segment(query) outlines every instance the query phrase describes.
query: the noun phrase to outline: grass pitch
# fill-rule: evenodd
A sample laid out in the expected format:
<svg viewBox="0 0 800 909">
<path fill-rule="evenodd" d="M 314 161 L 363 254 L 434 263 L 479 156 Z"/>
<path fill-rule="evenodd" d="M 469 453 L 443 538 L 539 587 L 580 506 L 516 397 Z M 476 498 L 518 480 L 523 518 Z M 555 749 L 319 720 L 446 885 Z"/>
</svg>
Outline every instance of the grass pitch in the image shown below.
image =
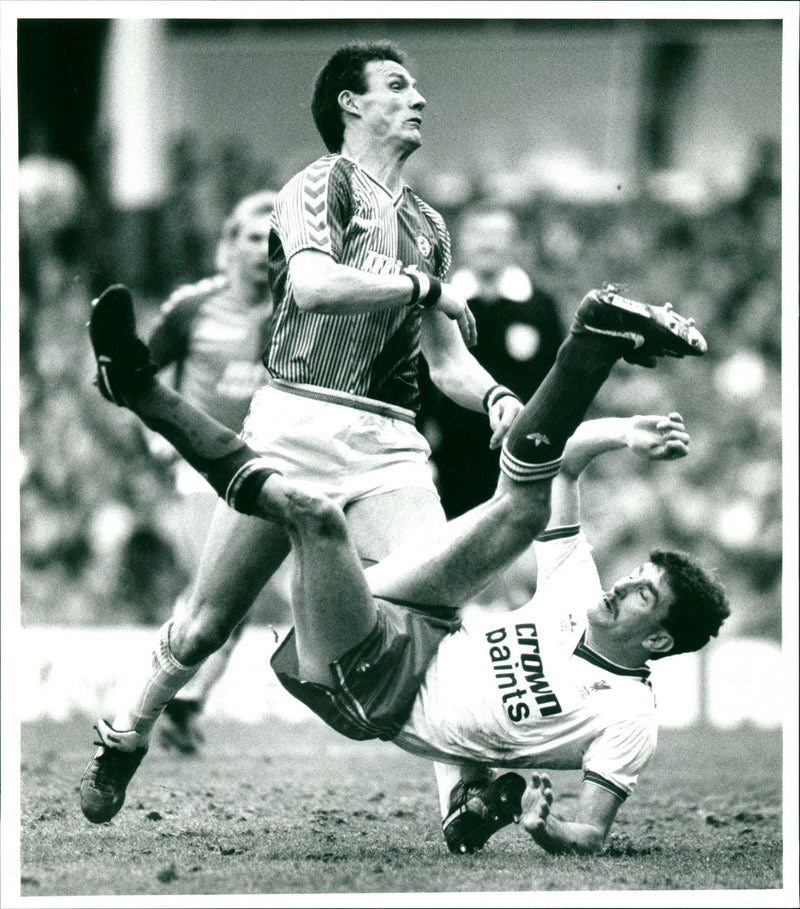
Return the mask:
<svg viewBox="0 0 800 909">
<path fill-rule="evenodd" d="M 162 751 L 156 742 L 130 785 L 125 806 L 109 824 L 91 825 L 82 816 L 78 802 L 78 780 L 94 749 L 92 720 L 25 724 L 22 731 L 20 842 L 22 897 L 81 897 L 195 895 L 263 895 L 265 906 L 274 894 L 345 894 L 478 893 L 532 891 L 742 891 L 774 891 L 782 888 L 782 753 L 780 732 L 748 728 L 726 731 L 703 729 L 663 730 L 656 757 L 619 815 L 603 853 L 593 857 L 552 857 L 537 847 L 522 829 L 513 825 L 499 832 L 480 853 L 472 856 L 450 856 L 442 837 L 432 767 L 387 743 L 351 743 L 313 718 L 303 724 L 271 723 L 252 726 L 208 721 L 203 755 L 189 758 Z M 568 815 L 581 780 L 577 772 L 552 773 L 558 809 Z"/>
</svg>

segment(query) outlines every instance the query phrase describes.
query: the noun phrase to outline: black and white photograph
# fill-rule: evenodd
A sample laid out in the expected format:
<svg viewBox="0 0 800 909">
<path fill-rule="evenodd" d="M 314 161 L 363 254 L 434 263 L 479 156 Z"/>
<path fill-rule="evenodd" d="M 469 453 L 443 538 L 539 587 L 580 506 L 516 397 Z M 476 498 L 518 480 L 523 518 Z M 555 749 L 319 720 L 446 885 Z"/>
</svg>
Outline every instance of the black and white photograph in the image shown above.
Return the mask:
<svg viewBox="0 0 800 909">
<path fill-rule="evenodd" d="M 93 2 L 4 0 L 0 5 L 2 149 L 2 710 L 2 909 L 33 907 L 798 906 L 798 58 L 800 3 L 622 2 Z"/>
</svg>

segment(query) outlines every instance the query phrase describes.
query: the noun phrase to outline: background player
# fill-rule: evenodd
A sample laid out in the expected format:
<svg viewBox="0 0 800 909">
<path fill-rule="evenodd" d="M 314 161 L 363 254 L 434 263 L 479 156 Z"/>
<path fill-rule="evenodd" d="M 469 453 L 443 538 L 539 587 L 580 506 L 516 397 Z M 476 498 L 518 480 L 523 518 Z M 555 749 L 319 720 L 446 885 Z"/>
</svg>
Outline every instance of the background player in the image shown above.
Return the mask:
<svg viewBox="0 0 800 909">
<path fill-rule="evenodd" d="M 235 432 L 240 432 L 252 397 L 268 378 L 261 359 L 272 323 L 273 306 L 269 283 L 269 228 L 276 192 L 264 191 L 247 196 L 239 202 L 224 223 L 216 253 L 216 275 L 177 289 L 165 303 L 147 342 L 158 369 L 185 398 Z M 208 658 L 195 676 L 165 708 L 158 735 L 163 745 L 188 754 L 195 752 L 204 738 L 197 722 L 212 690 L 225 671 L 245 623 L 239 624 L 225 644 Z M 218 498 L 198 474 L 168 446 L 173 465 L 180 512 L 178 551 L 189 577 L 195 578 L 203 545 Z M 266 616 L 282 621 L 288 613 L 287 572 L 282 569 L 261 592 L 258 605 Z M 156 454 L 164 455 L 164 441 L 154 433 L 147 438 Z M 190 595 L 190 587 L 182 593 L 183 600 Z"/>
<path fill-rule="evenodd" d="M 470 206 L 459 216 L 454 246 L 454 259 L 462 264 L 452 274 L 452 284 L 463 293 L 476 321 L 477 341 L 471 352 L 495 379 L 527 402 L 550 369 L 565 333 L 557 301 L 534 282 L 532 273 L 522 265 L 532 260 L 532 252 L 527 252 L 516 216 L 509 207 L 480 201 Z M 499 444 L 491 446 L 489 428 L 476 412 L 459 407 L 424 380 L 421 416 L 424 431 L 432 438 L 433 461 L 437 470 L 437 486 L 447 518 L 454 518 L 491 497 L 496 485 L 499 460 Z"/>
<path fill-rule="evenodd" d="M 596 453 L 626 445 L 656 458 L 685 455 L 688 438 L 679 415 L 600 423 L 602 428 L 577 433 L 586 410 L 619 357 L 649 366 L 657 355 L 700 355 L 707 349 L 701 335 L 666 306 L 656 310 L 622 298 L 612 290 L 587 294 L 545 382 L 526 406 L 503 443 L 500 480 L 493 499 L 363 571 L 341 509 L 314 486 L 285 479 L 241 440 L 155 382 L 145 346 L 136 340 L 130 296 L 122 289 L 111 289 L 95 306 L 91 327 L 102 393 L 136 412 L 150 428 L 163 433 L 234 508 L 282 523 L 291 537 L 297 563 L 292 592 L 293 628 L 271 660 L 281 683 L 339 732 L 357 739 L 380 737 L 437 760 L 511 766 L 585 767 L 575 821 L 558 820 L 548 812 L 553 793 L 538 774 L 527 788 L 513 772 L 485 785 L 454 787 L 446 836 L 453 851 L 478 849 L 497 828 L 515 817 L 549 851 L 598 851 L 619 808 L 655 748 L 655 712 L 645 664 L 648 659 L 699 649 L 717 631 L 729 612 L 723 589 L 690 559 L 677 553 L 657 553 L 604 594 L 577 526 L 577 476 Z M 550 516 L 548 562 L 530 612 L 486 616 L 478 626 L 460 628 L 459 607 L 546 529 Z M 116 733 L 100 720 L 102 744 L 84 773 L 80 792 L 85 815 L 95 822 L 106 820 L 121 808 L 127 784 L 147 749 L 134 732 Z"/>
<path fill-rule="evenodd" d="M 475 323 L 463 296 L 446 282 L 451 258 L 449 234 L 441 217 L 402 181 L 405 160 L 421 145 L 422 114 L 426 103 L 398 50 L 389 44 L 348 45 L 331 56 L 317 78 L 311 106 L 315 122 L 329 152 L 294 177 L 277 195 L 270 231 L 270 279 L 275 307 L 273 328 L 264 359 L 270 381 L 253 397 L 243 436 L 255 451 L 268 451 L 286 477 L 311 479 L 343 507 L 355 546 L 365 564 L 376 561 L 425 526 L 443 526 L 445 519 L 428 464 L 429 446 L 415 425 L 419 353 L 423 353 L 436 386 L 460 405 L 487 414 L 495 444 L 506 434 L 522 403 L 498 384 L 467 350 L 475 341 Z M 161 630 L 153 652 L 143 655 L 140 671 L 124 682 L 113 724 L 100 726 L 100 735 L 111 752 L 123 732 L 145 748 L 162 709 L 196 673 L 203 660 L 223 646 L 291 548 L 286 530 L 277 522 L 257 521 L 221 506 L 215 511 L 194 588 Z"/>
</svg>

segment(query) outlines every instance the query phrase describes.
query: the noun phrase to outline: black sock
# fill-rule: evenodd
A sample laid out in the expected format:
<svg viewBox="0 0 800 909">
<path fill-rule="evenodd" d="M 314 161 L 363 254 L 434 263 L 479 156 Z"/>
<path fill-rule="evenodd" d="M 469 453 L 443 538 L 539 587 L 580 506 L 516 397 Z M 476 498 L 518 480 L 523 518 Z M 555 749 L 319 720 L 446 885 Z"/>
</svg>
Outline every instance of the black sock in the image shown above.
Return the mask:
<svg viewBox="0 0 800 909">
<path fill-rule="evenodd" d="M 556 474 L 567 441 L 583 420 L 587 411 L 621 353 L 618 345 L 601 337 L 570 334 L 560 347 L 555 362 L 543 382 L 518 416 L 503 444 L 501 467 L 504 473 L 519 481 L 545 479 Z"/>
<path fill-rule="evenodd" d="M 268 467 L 264 459 L 233 431 L 209 416 L 160 383 L 154 382 L 148 393 L 137 399 L 131 407 L 148 427 L 168 440 L 183 458 L 208 481 L 220 497 L 236 510 L 246 514 L 252 514 L 261 487 L 269 474 L 278 472 Z"/>
</svg>

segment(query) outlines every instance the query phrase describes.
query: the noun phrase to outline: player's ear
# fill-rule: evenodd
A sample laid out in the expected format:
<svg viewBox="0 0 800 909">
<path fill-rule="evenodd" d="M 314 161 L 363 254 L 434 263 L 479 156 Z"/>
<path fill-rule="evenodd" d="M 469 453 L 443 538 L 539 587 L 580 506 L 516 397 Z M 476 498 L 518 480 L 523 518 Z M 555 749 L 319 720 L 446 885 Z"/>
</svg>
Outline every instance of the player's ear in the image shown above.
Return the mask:
<svg viewBox="0 0 800 909">
<path fill-rule="evenodd" d="M 674 640 L 670 633 L 663 628 L 653 633 L 643 640 L 642 646 L 652 654 L 667 654 L 674 646 Z"/>
<path fill-rule="evenodd" d="M 341 109 L 352 114 L 358 114 L 358 109 L 355 94 L 349 90 L 342 90 L 338 96 L 338 102 Z"/>
</svg>

